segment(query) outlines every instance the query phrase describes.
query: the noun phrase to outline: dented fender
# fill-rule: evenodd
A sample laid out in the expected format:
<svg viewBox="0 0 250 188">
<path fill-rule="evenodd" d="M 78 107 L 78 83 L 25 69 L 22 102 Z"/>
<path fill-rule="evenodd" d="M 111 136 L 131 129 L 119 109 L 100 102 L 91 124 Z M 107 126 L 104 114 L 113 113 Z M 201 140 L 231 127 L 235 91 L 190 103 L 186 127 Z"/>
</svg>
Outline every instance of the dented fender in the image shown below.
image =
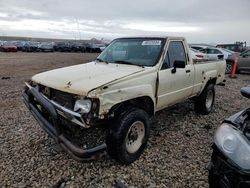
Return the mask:
<svg viewBox="0 0 250 188">
<path fill-rule="evenodd" d="M 152 100 L 155 107 L 155 99 L 154 94 L 155 90 L 152 86 L 152 85 L 147 84 L 149 85 L 139 85 L 127 87 L 123 87 L 120 89 L 110 89 L 104 90 L 100 88 L 96 90 L 89 93 L 88 97 L 91 97 L 98 98 L 100 102 L 99 111 L 99 116 L 102 117 L 109 113 L 110 109 L 115 105 L 126 101 L 140 97 L 150 97 Z"/>
</svg>

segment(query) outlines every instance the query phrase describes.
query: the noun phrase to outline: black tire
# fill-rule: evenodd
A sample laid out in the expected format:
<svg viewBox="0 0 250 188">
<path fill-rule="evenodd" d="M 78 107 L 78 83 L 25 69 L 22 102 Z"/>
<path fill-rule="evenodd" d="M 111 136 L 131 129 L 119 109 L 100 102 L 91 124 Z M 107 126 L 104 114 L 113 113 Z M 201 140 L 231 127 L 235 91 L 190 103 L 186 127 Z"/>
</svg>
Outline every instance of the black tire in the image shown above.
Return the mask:
<svg viewBox="0 0 250 188">
<path fill-rule="evenodd" d="M 107 149 L 110 156 L 122 164 L 126 164 L 127 165 L 133 162 L 139 158 L 143 152 L 147 144 L 147 143 L 149 136 L 149 121 L 148 114 L 143 110 L 136 108 L 130 108 L 130 109 L 121 114 L 114 122 L 113 126 L 111 128 L 107 133 L 106 138 Z M 128 147 L 138 140 L 139 139 L 142 139 L 139 141 L 141 145 L 138 145 L 139 148 L 132 152 L 132 153 L 128 151 Z M 138 134 L 139 133 L 133 134 L 135 129 L 137 132 L 139 128 L 140 134 L 142 134 L 141 138 Z M 137 127 L 139 121 L 139 125 L 144 127 L 144 129 L 142 128 L 135 127 L 135 124 Z"/>
<path fill-rule="evenodd" d="M 234 63 L 232 62 L 227 62 L 226 65 L 226 74 L 231 74 L 233 70 Z"/>
<path fill-rule="evenodd" d="M 215 98 L 215 93 L 214 84 L 208 84 L 204 89 L 200 95 L 195 99 L 195 111 L 200 114 L 205 115 L 209 114 L 212 110 L 214 104 Z M 208 102 L 209 101 L 211 102 Z"/>
</svg>

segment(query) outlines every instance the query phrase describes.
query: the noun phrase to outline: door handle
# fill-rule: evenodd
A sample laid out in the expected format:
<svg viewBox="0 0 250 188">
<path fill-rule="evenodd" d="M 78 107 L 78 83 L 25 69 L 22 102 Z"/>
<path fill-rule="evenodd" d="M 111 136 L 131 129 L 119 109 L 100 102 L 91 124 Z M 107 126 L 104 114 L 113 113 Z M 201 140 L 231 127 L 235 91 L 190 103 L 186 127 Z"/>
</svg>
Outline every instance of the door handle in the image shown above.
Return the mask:
<svg viewBox="0 0 250 188">
<path fill-rule="evenodd" d="M 186 70 L 186 73 L 190 73 L 192 71 L 190 70 Z"/>
</svg>

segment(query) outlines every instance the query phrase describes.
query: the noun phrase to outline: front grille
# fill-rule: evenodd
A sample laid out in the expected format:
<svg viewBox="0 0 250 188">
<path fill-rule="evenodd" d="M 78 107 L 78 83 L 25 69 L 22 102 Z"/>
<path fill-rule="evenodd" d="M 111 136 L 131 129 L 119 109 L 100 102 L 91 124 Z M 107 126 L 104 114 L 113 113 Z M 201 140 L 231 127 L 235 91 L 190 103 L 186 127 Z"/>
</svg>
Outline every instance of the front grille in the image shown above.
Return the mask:
<svg viewBox="0 0 250 188">
<path fill-rule="evenodd" d="M 64 92 L 54 89 L 50 88 L 40 85 L 40 92 L 42 93 L 51 100 L 55 101 L 56 102 L 60 105 L 69 109 L 73 110 L 76 98 L 76 95 Z"/>
<path fill-rule="evenodd" d="M 63 92 L 58 90 L 52 89 L 51 88 L 51 92 L 52 100 L 53 100 L 59 104 L 69 109 L 72 109 L 72 111 L 74 106 L 75 100 L 75 95 Z"/>
</svg>

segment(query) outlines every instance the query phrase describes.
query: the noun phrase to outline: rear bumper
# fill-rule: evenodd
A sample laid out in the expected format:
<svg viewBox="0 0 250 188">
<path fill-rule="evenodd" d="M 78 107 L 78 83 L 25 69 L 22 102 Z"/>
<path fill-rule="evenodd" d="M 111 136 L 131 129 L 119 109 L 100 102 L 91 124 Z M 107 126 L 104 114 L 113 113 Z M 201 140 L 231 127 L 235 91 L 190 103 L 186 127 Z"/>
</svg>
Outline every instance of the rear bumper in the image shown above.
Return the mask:
<svg viewBox="0 0 250 188">
<path fill-rule="evenodd" d="M 83 160 L 93 160 L 97 158 L 100 154 L 106 150 L 106 144 L 104 143 L 95 147 L 83 149 L 76 145 L 65 136 L 62 131 L 60 125 L 60 118 L 55 106 L 39 93 L 38 90 L 32 87 L 30 87 L 22 93 L 22 95 L 25 104 L 28 108 L 41 127 L 57 142 L 61 145 L 63 149 L 69 153 L 74 159 L 82 161 Z M 48 113 L 50 118 L 49 119 L 45 117 L 41 110 L 40 111 L 39 105 L 43 107 Z"/>
</svg>

